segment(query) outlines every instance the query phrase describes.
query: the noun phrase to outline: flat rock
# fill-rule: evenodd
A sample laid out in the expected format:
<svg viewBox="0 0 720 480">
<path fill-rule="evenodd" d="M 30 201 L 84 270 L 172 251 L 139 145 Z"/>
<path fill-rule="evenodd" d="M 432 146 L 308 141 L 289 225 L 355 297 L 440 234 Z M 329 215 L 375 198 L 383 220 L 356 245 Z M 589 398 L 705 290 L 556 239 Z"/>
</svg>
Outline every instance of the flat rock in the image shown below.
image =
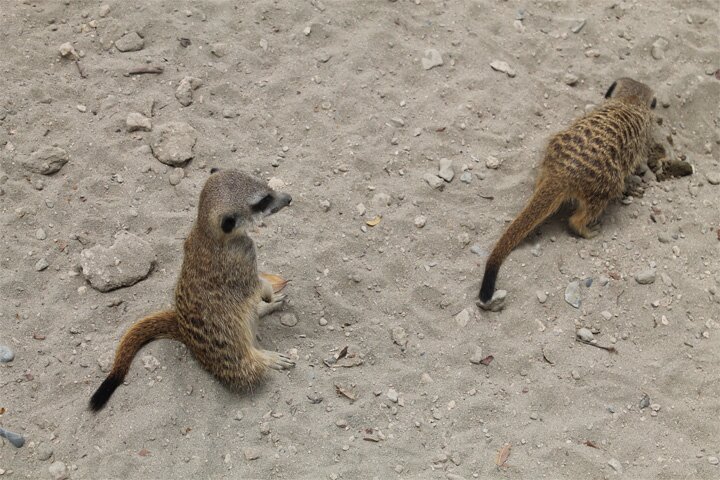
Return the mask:
<svg viewBox="0 0 720 480">
<path fill-rule="evenodd" d="M 175 96 L 181 105 L 188 106 L 193 103 L 193 91 L 199 88 L 203 83 L 201 79 L 189 76 L 185 76 L 180 82 L 175 92 Z"/>
<path fill-rule="evenodd" d="M 481 364 L 482 361 L 484 357 L 483 354 L 482 348 L 478 346 L 479 347 L 476 347 L 473 353 L 470 358 L 470 362 L 473 364 L 477 365 Z"/>
<path fill-rule="evenodd" d="M 586 342 L 590 342 L 594 339 L 594 335 L 593 334 L 589 329 L 585 328 L 580 328 L 576 333 L 577 338 L 581 340 Z"/>
<path fill-rule="evenodd" d="M 170 122 L 157 127 L 153 133 L 150 145 L 152 152 L 156 159 L 165 164 L 171 166 L 181 166 L 189 160 L 193 158 L 194 154 L 193 149 L 197 141 L 198 134 L 196 130 L 185 122 Z"/>
<path fill-rule="evenodd" d="M 495 60 L 490 63 L 490 67 L 494 70 L 499 72 L 506 73 L 508 77 L 512 78 L 516 76 L 516 72 L 512 69 L 508 63 L 504 61 Z"/>
<path fill-rule="evenodd" d="M 260 450 L 256 449 L 257 448 L 248 447 L 243 450 L 243 453 L 246 460 L 250 461 L 254 460 L 259 459 L 261 455 Z"/>
<path fill-rule="evenodd" d="M 497 169 L 501 166 L 502 161 L 496 157 L 492 156 L 488 156 L 486 159 L 485 164 L 488 169 Z"/>
<path fill-rule="evenodd" d="M 423 68 L 426 70 L 432 69 L 432 68 L 443 65 L 443 60 L 441 55 L 439 51 L 435 49 L 429 49 L 425 51 L 425 55 L 421 60 Z"/>
<path fill-rule="evenodd" d="M 720 172 L 716 172 L 712 171 L 713 172 L 707 172 L 705 175 L 708 182 L 712 185 L 720 185 Z"/>
<path fill-rule="evenodd" d="M 121 37 L 115 41 L 115 45 L 118 50 L 122 52 L 130 52 L 137 51 L 141 50 L 144 46 L 144 40 L 138 33 L 133 31 L 126 34 Z"/>
<path fill-rule="evenodd" d="M 8 363 L 14 360 L 15 355 L 13 351 L 13 350 L 6 346 L 2 345 L 0 345 L 0 363 Z"/>
<path fill-rule="evenodd" d="M 651 49 L 651 54 L 654 59 L 659 60 L 665 58 L 665 52 L 668 48 L 669 44 L 668 40 L 662 37 L 658 37 L 653 43 Z"/>
<path fill-rule="evenodd" d="M 468 171 L 466 171 L 462 173 L 460 177 L 460 181 L 467 184 L 471 183 L 472 179 L 472 174 Z"/>
<path fill-rule="evenodd" d="M 126 127 L 129 132 L 138 131 L 150 131 L 152 127 L 150 119 L 138 112 L 130 112 L 126 118 Z"/>
<path fill-rule="evenodd" d="M 48 460 L 52 457 L 53 453 L 53 449 L 50 444 L 43 442 L 38 446 L 37 451 L 37 456 L 39 460 L 44 461 Z"/>
<path fill-rule="evenodd" d="M 639 272 L 635 275 L 635 279 L 637 283 L 642 285 L 651 284 L 655 282 L 656 278 L 656 271 L 653 269 L 650 269 Z"/>
<path fill-rule="evenodd" d="M 445 183 L 443 179 L 434 174 L 426 173 L 423 178 L 428 185 L 435 189 L 440 190 L 444 188 Z"/>
<path fill-rule="evenodd" d="M 155 255 L 149 243 L 133 234 L 125 231 L 116 233 L 114 244 L 109 247 L 98 245 L 88 249 L 84 249 L 80 254 L 80 264 L 84 278 L 98 291 L 105 292 L 132 285 L 142 280 L 148 276 L 155 262 Z"/>
<path fill-rule="evenodd" d="M 580 287 L 580 282 L 576 280 L 576 281 L 571 282 L 567 285 L 564 296 L 566 302 L 575 308 L 579 308 L 581 304 Z"/>
<path fill-rule="evenodd" d="M 298 324 L 298 320 L 295 314 L 291 313 L 286 313 L 281 316 L 280 323 L 285 326 L 289 327 L 293 327 Z"/>
<path fill-rule="evenodd" d="M 64 480 L 68 478 L 68 471 L 66 466 L 63 462 L 59 461 L 54 461 L 48 469 L 50 475 L 53 480 Z"/>
<path fill-rule="evenodd" d="M 439 162 L 439 171 L 438 176 L 447 182 L 451 182 L 455 175 L 452 165 L 452 160 L 445 158 L 441 158 Z"/>
<path fill-rule="evenodd" d="M 69 161 L 69 157 L 66 151 L 62 148 L 51 146 L 45 146 L 34 152 L 23 162 L 23 166 L 28 170 L 34 173 L 45 175 L 50 175 L 57 172 Z"/>
<path fill-rule="evenodd" d="M 496 290 L 493 295 L 491 299 L 486 303 L 484 303 L 479 300 L 475 303 L 484 310 L 495 312 L 501 311 L 505 306 L 505 302 L 507 294 L 506 290 Z"/>
<path fill-rule="evenodd" d="M 467 309 L 464 309 L 455 316 L 455 320 L 458 324 L 458 325 L 462 327 L 466 327 L 471 317 L 472 311 L 466 308 Z"/>
<path fill-rule="evenodd" d="M 616 459 L 612 458 L 607 462 L 609 466 L 619 474 L 623 474 L 623 468 L 621 463 Z"/>
<path fill-rule="evenodd" d="M 25 443 L 25 439 L 22 435 L 0 428 L 0 436 L 8 440 L 11 444 L 17 448 L 21 448 Z"/>
</svg>

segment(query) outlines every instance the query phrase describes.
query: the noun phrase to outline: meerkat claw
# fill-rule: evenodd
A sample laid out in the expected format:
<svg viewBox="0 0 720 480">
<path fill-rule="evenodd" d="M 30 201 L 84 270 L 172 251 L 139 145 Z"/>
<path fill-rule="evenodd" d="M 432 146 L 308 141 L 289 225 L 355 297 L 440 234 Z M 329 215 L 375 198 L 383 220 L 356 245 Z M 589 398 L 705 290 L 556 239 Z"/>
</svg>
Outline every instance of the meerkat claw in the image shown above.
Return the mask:
<svg viewBox="0 0 720 480">
<path fill-rule="evenodd" d="M 286 370 L 291 368 L 295 366 L 295 363 L 289 356 L 275 352 L 265 351 L 265 352 L 269 359 L 268 363 L 268 367 L 275 370 Z"/>
<path fill-rule="evenodd" d="M 273 294 L 270 301 L 264 301 L 258 305 L 257 309 L 259 317 L 263 317 L 269 314 L 279 310 L 283 308 L 287 297 L 286 294 Z"/>
</svg>

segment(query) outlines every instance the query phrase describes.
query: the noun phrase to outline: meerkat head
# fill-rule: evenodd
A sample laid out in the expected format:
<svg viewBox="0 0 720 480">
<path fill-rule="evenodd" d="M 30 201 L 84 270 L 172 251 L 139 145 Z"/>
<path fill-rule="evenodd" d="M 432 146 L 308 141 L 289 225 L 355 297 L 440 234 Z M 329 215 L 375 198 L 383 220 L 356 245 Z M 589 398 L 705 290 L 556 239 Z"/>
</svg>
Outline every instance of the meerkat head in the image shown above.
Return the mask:
<svg viewBox="0 0 720 480">
<path fill-rule="evenodd" d="M 213 167 L 211 174 L 201 192 L 198 210 L 198 222 L 222 239 L 246 234 L 247 229 L 261 218 L 276 213 L 291 203 L 292 199 L 289 194 L 274 191 L 264 182 L 250 175 L 234 170 L 220 170 Z"/>
<path fill-rule="evenodd" d="M 651 88 L 643 83 L 634 80 L 630 78 L 625 77 L 617 80 L 610 86 L 605 95 L 606 99 L 612 98 L 629 99 L 634 99 L 644 105 L 652 109 L 656 107 L 657 101 Z"/>
</svg>

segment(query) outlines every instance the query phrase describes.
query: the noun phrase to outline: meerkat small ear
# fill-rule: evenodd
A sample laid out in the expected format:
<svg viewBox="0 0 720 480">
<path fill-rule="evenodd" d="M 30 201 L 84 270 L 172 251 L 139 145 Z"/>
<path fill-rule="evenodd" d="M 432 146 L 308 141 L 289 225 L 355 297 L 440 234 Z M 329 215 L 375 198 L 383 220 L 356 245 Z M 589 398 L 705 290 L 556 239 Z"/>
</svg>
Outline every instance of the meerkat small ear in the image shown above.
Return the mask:
<svg viewBox="0 0 720 480">
<path fill-rule="evenodd" d="M 235 228 L 236 222 L 235 218 L 231 216 L 227 215 L 222 218 L 221 225 L 221 229 L 226 233 L 230 233 Z"/>
<path fill-rule="evenodd" d="M 220 169 L 216 167 L 212 167 L 210 170 L 210 174 L 213 174 L 219 171 L 220 171 Z"/>
<path fill-rule="evenodd" d="M 617 81 L 614 81 L 607 91 L 605 95 L 605 97 L 606 99 L 611 97 L 612 94 L 617 85 Z"/>
<path fill-rule="evenodd" d="M 656 98 L 653 98 L 653 99 L 650 106 L 652 108 L 650 109 L 655 109 L 656 107 L 657 102 Z"/>
</svg>

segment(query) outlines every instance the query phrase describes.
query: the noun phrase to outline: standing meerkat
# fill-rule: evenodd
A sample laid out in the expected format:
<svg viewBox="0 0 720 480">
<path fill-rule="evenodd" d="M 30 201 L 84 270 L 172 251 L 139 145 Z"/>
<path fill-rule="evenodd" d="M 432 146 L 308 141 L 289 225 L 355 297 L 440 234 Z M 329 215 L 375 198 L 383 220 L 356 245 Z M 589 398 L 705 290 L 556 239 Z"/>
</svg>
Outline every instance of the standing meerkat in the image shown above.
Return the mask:
<svg viewBox="0 0 720 480">
<path fill-rule="evenodd" d="M 561 206 L 567 200 L 576 200 L 577 208 L 569 220 L 570 227 L 574 233 L 585 238 L 593 238 L 599 231 L 589 228 L 603 212 L 610 200 L 621 196 L 625 188 L 625 177 L 634 172 L 638 165 L 647 160 L 651 144 L 652 112 L 656 105 L 653 91 L 644 84 L 628 78 L 620 78 L 612 84 L 605 95 L 606 101 L 596 109 L 573 123 L 570 127 L 552 137 L 546 149 L 534 193 L 523 210 L 507 229 L 495 246 L 487 261 L 479 296 L 481 306 L 492 299 L 499 270 L 505 258 L 528 234 Z"/>
<path fill-rule="evenodd" d="M 238 171 L 213 169 L 200 194 L 197 218 L 185 242 L 182 268 L 175 290 L 175 308 L 152 314 L 134 323 L 120 341 L 110 373 L 90 399 L 90 407 L 94 412 L 102 409 L 115 390 L 123 381 L 137 352 L 146 344 L 157 339 L 172 339 L 184 343 L 199 363 L 221 381 L 234 388 L 242 388 L 257 383 L 269 369 L 282 370 L 294 366 L 294 362 L 285 355 L 258 348 L 255 331 L 257 319 L 282 307 L 285 297 L 274 293 L 270 284 L 258 277 L 255 247 L 247 232 L 257 218 L 276 213 L 291 202 L 290 195 L 273 191 L 266 183 Z"/>
</svg>

